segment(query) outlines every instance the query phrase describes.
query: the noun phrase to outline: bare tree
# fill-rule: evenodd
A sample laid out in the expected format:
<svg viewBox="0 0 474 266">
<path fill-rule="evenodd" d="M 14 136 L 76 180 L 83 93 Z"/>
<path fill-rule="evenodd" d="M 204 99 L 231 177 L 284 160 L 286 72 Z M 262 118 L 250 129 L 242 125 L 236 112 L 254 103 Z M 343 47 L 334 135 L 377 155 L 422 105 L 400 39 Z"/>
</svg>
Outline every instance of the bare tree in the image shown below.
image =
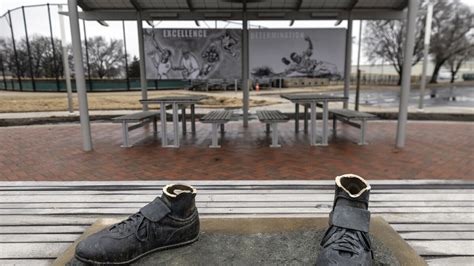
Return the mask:
<svg viewBox="0 0 474 266">
<path fill-rule="evenodd" d="M 123 44 L 122 40 L 111 39 L 108 43 L 101 35 L 96 37 L 88 38 L 89 61 L 92 75 L 100 78 L 109 77 L 116 77 L 120 75 L 123 67 L 124 54 L 123 51 Z"/>
<path fill-rule="evenodd" d="M 405 41 L 406 21 L 392 21 L 368 21 L 364 35 L 365 35 L 364 39 L 366 55 L 370 61 L 374 62 L 381 58 L 391 63 L 399 75 L 398 85 L 400 85 L 402 72 L 403 58 L 403 48 Z M 422 17 L 418 17 L 416 23 L 417 32 L 416 33 L 415 42 L 412 65 L 417 63 L 423 58 L 423 40 L 424 30 Z"/>
<path fill-rule="evenodd" d="M 433 24 L 432 31 L 432 37 L 430 51 L 433 56 L 433 60 L 435 64 L 430 83 L 436 83 L 437 81 L 438 74 L 442 66 L 449 60 L 459 62 L 459 57 L 466 53 L 467 50 L 472 49 L 473 45 L 473 35 L 472 30 L 474 26 L 474 17 L 472 12 L 468 6 L 463 4 L 458 0 L 449 1 L 441 0 L 434 0 Z M 460 63 L 462 64 L 463 59 Z"/>
<path fill-rule="evenodd" d="M 457 74 L 464 62 L 465 62 L 473 58 L 474 58 L 474 46 L 471 46 L 470 49 L 465 50 L 463 53 L 460 53 L 453 56 L 446 61 L 446 64 L 449 69 L 451 73 L 451 83 L 454 83 Z"/>
<path fill-rule="evenodd" d="M 55 51 L 53 51 L 50 38 L 45 36 L 35 35 L 30 40 L 30 45 L 32 57 L 34 74 L 37 77 L 44 77 L 51 78 L 56 76 L 56 71 L 61 76 L 64 71 L 61 59 L 62 57 L 61 41 L 56 38 L 53 39 L 55 47 Z M 21 49 L 26 51 L 26 42 L 23 38 L 20 44 Z M 26 58 L 21 60 L 28 60 Z M 54 62 L 56 59 L 56 65 Z"/>
<path fill-rule="evenodd" d="M 55 53 L 52 51 L 51 40 L 49 37 L 34 35 L 30 40 L 30 49 L 32 60 L 33 76 L 50 78 L 55 77 L 57 72 L 61 75 L 63 72 L 63 67 L 59 60 L 61 59 L 62 53 L 61 49 L 56 49 Z M 30 68 L 30 64 L 26 41 L 24 38 L 15 43 L 17 52 L 16 56 L 18 59 L 18 65 L 17 65 L 11 41 L 11 39 L 0 39 L 0 50 L 4 53 L 5 63 L 8 67 L 6 69 L 13 75 L 19 75 L 23 77 L 31 77 Z M 55 38 L 54 41 L 56 47 L 60 47 L 60 40 Z M 54 64 L 54 55 L 56 58 L 56 67 Z"/>
<path fill-rule="evenodd" d="M 4 55 L 4 60 L 7 67 L 6 68 L 7 72 L 9 72 L 11 76 L 16 76 L 14 77 L 20 76 L 20 77 L 24 76 L 28 71 L 28 66 L 27 55 L 26 50 L 23 50 L 16 41 L 16 53 L 15 53 L 11 39 L 5 38 L 0 41 L 0 48 L 2 52 L 5 56 Z"/>
</svg>

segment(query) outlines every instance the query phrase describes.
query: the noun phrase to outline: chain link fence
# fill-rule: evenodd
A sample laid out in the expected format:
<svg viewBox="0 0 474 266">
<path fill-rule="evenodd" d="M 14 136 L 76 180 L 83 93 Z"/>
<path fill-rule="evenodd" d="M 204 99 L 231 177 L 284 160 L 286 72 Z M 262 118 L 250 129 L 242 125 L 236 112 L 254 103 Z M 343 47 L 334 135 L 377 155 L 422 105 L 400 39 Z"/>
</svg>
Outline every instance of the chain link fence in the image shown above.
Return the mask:
<svg viewBox="0 0 474 266">
<path fill-rule="evenodd" d="M 71 46 L 68 40 L 70 36 L 69 20 L 67 16 L 61 15 L 60 11 L 68 9 L 66 5 L 52 4 L 43 4 L 15 8 L 0 16 L 0 90 L 19 91 L 37 91 L 66 92 L 66 87 L 64 62 L 69 67 L 73 81 L 72 88 L 75 92 L 74 71 Z M 139 90 L 139 59 L 127 50 L 127 46 L 138 47 L 138 39 L 126 36 L 137 36 L 136 22 L 118 21 L 105 22 L 87 21 L 81 21 L 80 25 L 83 48 L 83 59 L 88 91 L 116 91 Z M 168 81 L 148 80 L 149 89 L 168 88 L 181 88 L 187 85 L 188 81 L 166 80 Z M 61 34 L 61 20 L 63 20 L 65 38 L 63 41 Z M 62 57 L 66 52 L 66 60 Z M 106 30 L 107 34 L 103 34 Z"/>
</svg>

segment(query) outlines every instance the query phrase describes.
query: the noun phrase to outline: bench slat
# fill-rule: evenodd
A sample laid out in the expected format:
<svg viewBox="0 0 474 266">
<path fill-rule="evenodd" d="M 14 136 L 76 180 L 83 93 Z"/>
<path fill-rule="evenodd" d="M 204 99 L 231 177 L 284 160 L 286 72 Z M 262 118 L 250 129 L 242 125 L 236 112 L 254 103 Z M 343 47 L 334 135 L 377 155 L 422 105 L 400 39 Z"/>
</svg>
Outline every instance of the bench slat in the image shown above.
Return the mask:
<svg viewBox="0 0 474 266">
<path fill-rule="evenodd" d="M 62 243 L 0 243 L 0 259 L 24 259 L 28 258 L 41 259 L 54 259 L 65 251 L 71 244 L 70 242 L 66 242 Z"/>
<path fill-rule="evenodd" d="M 448 256 L 452 255 L 461 256 L 474 256 L 474 250 L 472 247 L 472 241 L 466 240 L 448 240 L 426 241 L 410 240 L 412 241 L 407 241 L 417 252 L 419 255 L 426 256 L 435 256 L 433 255 L 442 256 Z"/>
<path fill-rule="evenodd" d="M 79 225 L 92 224 L 98 218 L 104 218 L 104 213 L 98 214 L 74 215 L 76 214 L 55 216 L 56 215 L 4 215 L 0 221 L 0 226 L 9 225 L 9 226 L 28 225 L 45 225 L 49 226 L 56 225 Z M 389 223 L 413 223 L 418 224 L 422 223 L 439 224 L 454 223 L 472 226 L 470 222 L 474 219 L 474 215 L 469 213 L 388 213 L 374 215 L 383 217 Z M 254 212 L 236 213 L 222 213 L 220 209 L 206 209 L 206 213 L 202 213 L 202 217 L 208 217 L 212 218 L 216 217 L 243 217 L 248 218 L 250 214 L 253 217 L 327 217 L 328 213 L 302 213 L 293 211 L 289 212 L 277 212 L 279 211 L 261 213 L 257 208 Z M 107 217 L 117 217 L 126 218 L 126 215 L 122 215 L 108 214 Z"/>
<path fill-rule="evenodd" d="M 55 259 L 0 259 L 0 265 L 14 265 L 18 266 L 22 265 L 27 266 L 31 265 L 40 266 L 49 266 L 53 264 L 54 260 Z"/>
<path fill-rule="evenodd" d="M 261 122 L 268 123 L 273 123 L 286 122 L 289 120 L 288 117 L 279 111 L 275 110 L 264 110 L 260 111 L 257 111 L 257 114 L 258 118 Z"/>
<path fill-rule="evenodd" d="M 142 111 L 144 112 L 139 112 L 122 116 L 113 118 L 112 121 L 118 123 L 125 121 L 131 122 L 136 121 L 142 121 L 142 120 L 156 116 L 157 116 L 161 113 L 154 111 Z"/>
<path fill-rule="evenodd" d="M 435 266 L 456 265 L 473 265 L 474 263 L 474 257 L 470 256 L 462 257 L 457 256 L 453 257 L 447 257 L 436 258 L 438 257 L 427 259 L 426 262 L 431 266 Z"/>
<path fill-rule="evenodd" d="M 202 123 L 217 123 L 221 122 L 224 123 L 229 122 L 232 116 L 232 111 L 211 111 L 211 112 L 202 117 L 201 120 Z"/>
<path fill-rule="evenodd" d="M 273 206 L 255 206 L 241 207 L 244 205 L 236 206 L 236 205 L 227 207 L 223 204 L 203 203 L 198 202 L 197 205 L 201 214 L 209 214 L 220 213 L 224 214 L 241 213 L 246 213 L 250 214 L 259 213 L 329 213 L 331 210 L 331 204 L 325 204 L 322 206 L 296 206 L 280 207 L 276 204 Z M 115 215 L 127 215 L 135 212 L 139 207 L 135 206 L 131 207 L 93 208 L 64 208 L 58 209 L 54 208 L 34 209 L 0 209 L 0 215 L 4 216 L 7 215 L 76 215 L 97 214 L 106 215 L 110 214 Z M 385 208 L 382 207 L 378 208 L 371 208 L 372 215 L 378 214 L 382 215 L 386 213 L 399 214 L 409 213 L 432 214 L 451 213 L 466 214 L 470 214 L 469 208 L 463 207 L 433 208 L 403 207 L 399 208 L 395 207 L 391 207 Z"/>
<path fill-rule="evenodd" d="M 277 194 L 258 193 L 254 194 L 197 194 L 197 201 L 222 201 L 231 202 L 240 201 L 244 202 L 259 201 L 311 201 L 315 202 L 326 201 L 331 201 L 334 195 L 328 194 L 298 194 L 297 198 L 293 193 Z M 468 201 L 472 201 L 472 195 L 466 194 L 459 194 L 455 193 L 451 194 L 424 193 L 422 194 L 375 194 L 371 195 L 371 202 L 382 201 Z M 26 195 L 10 196 L 0 196 L 0 202 L 4 203 L 27 202 L 99 202 L 104 199 L 104 195 L 58 195 L 54 194 L 48 195 Z M 157 194 L 122 195 L 107 195 L 107 202 L 122 202 L 126 201 L 133 202 L 152 201 Z"/>
<path fill-rule="evenodd" d="M 369 119 L 377 119 L 377 116 L 369 113 L 361 112 L 356 111 L 347 109 L 332 109 L 328 111 L 338 116 L 341 116 L 350 119 L 358 120 Z"/>
</svg>

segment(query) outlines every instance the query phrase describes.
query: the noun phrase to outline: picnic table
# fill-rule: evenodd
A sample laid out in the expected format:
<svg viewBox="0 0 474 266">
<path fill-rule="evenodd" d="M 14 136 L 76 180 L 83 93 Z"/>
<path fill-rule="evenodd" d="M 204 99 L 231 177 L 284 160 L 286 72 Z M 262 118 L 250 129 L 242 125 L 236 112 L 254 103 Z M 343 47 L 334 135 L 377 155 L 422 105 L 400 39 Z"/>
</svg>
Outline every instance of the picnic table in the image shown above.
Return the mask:
<svg viewBox="0 0 474 266">
<path fill-rule="evenodd" d="M 141 181 L 76 181 L 54 182 L 50 181 L 32 182 L 27 181 L 11 182 L 0 182 L 0 265 L 8 264 L 33 265 L 50 265 L 55 258 L 63 253 L 92 223 L 101 218 L 124 218 L 133 213 L 160 194 L 162 186 L 171 181 Z M 474 244 L 473 181 L 447 180 L 370 180 L 372 188 L 369 207 L 373 217 L 382 217 L 431 265 L 472 265 L 474 258 Z M 282 181 L 244 180 L 231 181 L 183 181 L 195 186 L 198 191 L 196 202 L 201 218 L 305 217 L 328 217 L 334 198 L 334 180 L 305 181 L 301 180 Z"/>
<path fill-rule="evenodd" d="M 331 102 L 343 102 L 348 100 L 348 97 L 340 96 L 336 96 L 323 94 L 309 93 L 295 93 L 293 94 L 281 94 L 280 97 L 289 100 L 295 104 L 295 131 L 298 132 L 299 118 L 299 106 L 300 104 L 305 106 L 310 105 L 310 117 L 311 125 L 310 129 L 311 135 L 310 144 L 313 146 L 327 146 L 328 144 L 328 103 Z M 322 103 L 323 111 L 323 118 L 322 116 L 323 124 L 322 140 L 321 144 L 318 144 L 316 138 L 316 109 L 317 103 Z M 305 124 L 306 122 L 306 116 L 305 118 Z"/>
<path fill-rule="evenodd" d="M 191 120 L 192 132 L 195 133 L 196 132 L 195 125 L 195 104 L 200 101 L 204 99 L 208 98 L 208 96 L 202 95 L 182 95 L 178 96 L 166 96 L 154 98 L 140 100 L 140 103 L 144 105 L 153 104 L 159 104 L 160 106 L 161 134 L 162 146 L 167 147 L 177 148 L 180 146 L 179 139 L 179 124 L 178 111 L 180 105 L 182 110 L 183 133 L 187 132 L 186 131 L 186 124 L 185 113 L 186 105 L 189 105 L 191 110 Z M 174 136 L 172 145 L 168 145 L 166 122 L 166 105 L 171 105 L 173 112 L 173 120 Z"/>
</svg>

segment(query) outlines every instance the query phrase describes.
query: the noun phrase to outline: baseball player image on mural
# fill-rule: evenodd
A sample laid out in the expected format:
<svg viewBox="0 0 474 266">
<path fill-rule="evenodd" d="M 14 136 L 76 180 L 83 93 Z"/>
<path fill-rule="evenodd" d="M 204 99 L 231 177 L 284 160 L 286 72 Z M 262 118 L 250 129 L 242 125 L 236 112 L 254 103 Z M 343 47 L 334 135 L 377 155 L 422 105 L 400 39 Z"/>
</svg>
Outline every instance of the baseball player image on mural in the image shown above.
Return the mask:
<svg viewBox="0 0 474 266">
<path fill-rule="evenodd" d="M 341 80 L 343 76 L 345 33 L 345 29 L 299 29 L 295 30 L 277 29 L 256 29 L 250 31 L 250 63 L 251 77 L 256 78 L 305 77 L 306 78 L 327 78 L 331 80 Z"/>
<path fill-rule="evenodd" d="M 241 60 L 240 55 L 241 43 L 240 30 L 235 29 L 144 29 L 144 40 L 145 52 L 147 56 L 145 60 L 147 77 L 149 79 L 184 79 L 188 80 L 197 79 L 239 79 L 241 71 Z"/>
</svg>

